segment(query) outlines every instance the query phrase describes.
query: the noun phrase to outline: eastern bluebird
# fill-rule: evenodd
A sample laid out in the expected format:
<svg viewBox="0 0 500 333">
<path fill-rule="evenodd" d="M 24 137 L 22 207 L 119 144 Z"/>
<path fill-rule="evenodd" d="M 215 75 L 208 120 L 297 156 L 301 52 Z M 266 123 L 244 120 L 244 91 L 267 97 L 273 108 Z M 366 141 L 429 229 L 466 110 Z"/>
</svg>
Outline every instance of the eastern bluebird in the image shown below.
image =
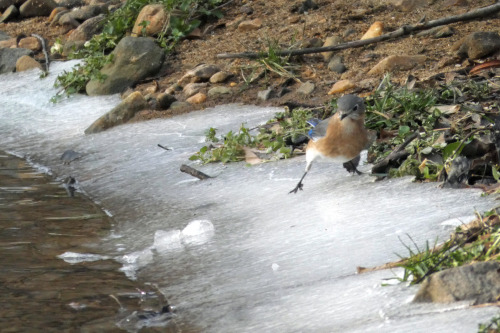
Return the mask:
<svg viewBox="0 0 500 333">
<path fill-rule="evenodd" d="M 335 162 L 343 163 L 344 167 L 350 172 L 361 173 L 356 169 L 360 159 L 359 153 L 367 146 L 369 141 L 368 137 L 368 133 L 364 125 L 364 117 L 365 107 L 363 99 L 355 95 L 350 94 L 340 97 L 337 102 L 338 112 L 331 117 L 321 121 L 313 119 L 310 123 L 313 127 L 309 134 L 310 140 L 306 148 L 306 166 L 304 174 L 295 188 L 288 193 L 295 193 L 303 188 L 302 182 L 311 167 L 313 161 L 318 157 L 327 158 Z"/>
</svg>

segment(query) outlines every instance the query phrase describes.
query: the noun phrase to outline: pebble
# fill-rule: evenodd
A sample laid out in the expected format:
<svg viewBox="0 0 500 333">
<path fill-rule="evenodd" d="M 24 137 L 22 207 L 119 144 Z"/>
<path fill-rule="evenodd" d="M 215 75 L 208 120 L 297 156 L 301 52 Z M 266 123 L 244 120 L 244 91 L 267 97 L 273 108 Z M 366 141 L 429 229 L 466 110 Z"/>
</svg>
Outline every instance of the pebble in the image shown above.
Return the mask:
<svg viewBox="0 0 500 333">
<path fill-rule="evenodd" d="M 396 71 L 409 70 L 420 64 L 423 64 L 427 59 L 427 57 L 423 55 L 410 56 L 408 55 L 392 55 L 387 57 L 382 60 L 371 69 L 368 73 L 368 75 L 378 75 L 383 74 L 387 72 L 392 72 Z"/>
<path fill-rule="evenodd" d="M 296 92 L 301 95 L 307 96 L 311 94 L 314 91 L 315 87 L 314 83 L 308 81 L 306 82 L 301 84 L 299 88 L 298 88 Z"/>
<path fill-rule="evenodd" d="M 382 35 L 384 27 L 383 23 L 379 21 L 375 21 L 361 38 L 361 40 L 377 37 L 381 35 Z"/>
<path fill-rule="evenodd" d="M 204 93 L 199 92 L 199 93 L 196 94 L 192 96 L 187 99 L 186 98 L 186 102 L 190 103 L 191 104 L 200 104 L 206 101 L 207 97 Z"/>
<path fill-rule="evenodd" d="M 348 80 L 339 80 L 341 81 L 337 81 L 332 87 L 328 93 L 328 95 L 331 95 L 345 92 L 346 91 L 355 88 L 356 86 L 352 81 Z"/>
<path fill-rule="evenodd" d="M 324 47 L 332 46 L 340 44 L 344 42 L 342 38 L 338 36 L 331 36 L 327 38 L 324 43 L 323 46 Z M 323 57 L 325 62 L 331 61 L 330 60 L 334 53 L 330 51 L 331 52 L 325 52 L 321 53 Z"/>
<path fill-rule="evenodd" d="M 210 97 L 220 95 L 228 94 L 232 94 L 232 90 L 230 88 L 222 86 L 216 86 L 208 90 L 207 95 Z"/>
<path fill-rule="evenodd" d="M 262 20 L 259 18 L 255 18 L 257 19 L 244 21 L 238 24 L 238 30 L 243 32 L 246 31 L 257 30 L 261 28 L 262 26 Z"/>
</svg>

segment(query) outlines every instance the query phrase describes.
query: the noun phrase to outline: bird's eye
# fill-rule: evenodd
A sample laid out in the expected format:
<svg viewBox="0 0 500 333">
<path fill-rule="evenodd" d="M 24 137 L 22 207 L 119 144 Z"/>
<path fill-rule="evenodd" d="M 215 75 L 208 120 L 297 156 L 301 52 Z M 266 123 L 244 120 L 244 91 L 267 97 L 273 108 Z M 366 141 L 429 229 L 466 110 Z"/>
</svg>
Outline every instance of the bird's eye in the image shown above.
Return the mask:
<svg viewBox="0 0 500 333">
<path fill-rule="evenodd" d="M 352 108 L 352 112 L 353 110 L 354 112 L 358 110 L 358 105 L 356 105 Z"/>
</svg>

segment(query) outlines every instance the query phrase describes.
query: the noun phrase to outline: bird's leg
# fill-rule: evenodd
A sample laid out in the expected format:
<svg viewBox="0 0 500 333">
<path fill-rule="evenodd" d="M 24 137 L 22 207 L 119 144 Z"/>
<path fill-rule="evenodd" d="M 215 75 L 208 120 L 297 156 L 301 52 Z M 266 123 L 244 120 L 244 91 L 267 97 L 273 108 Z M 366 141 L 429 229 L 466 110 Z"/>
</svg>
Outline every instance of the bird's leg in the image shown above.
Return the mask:
<svg viewBox="0 0 500 333">
<path fill-rule="evenodd" d="M 359 154 L 358 156 L 349 161 L 345 163 L 343 163 L 344 168 L 350 173 L 354 173 L 355 172 L 359 175 L 363 174 L 357 168 L 358 164 L 359 165 L 360 158 Z"/>
<path fill-rule="evenodd" d="M 303 185 L 302 182 L 306 175 L 308 171 L 305 171 L 305 172 L 299 182 L 294 189 L 289 192 L 289 194 L 292 193 L 297 193 L 298 190 L 302 190 L 303 189 Z"/>
</svg>

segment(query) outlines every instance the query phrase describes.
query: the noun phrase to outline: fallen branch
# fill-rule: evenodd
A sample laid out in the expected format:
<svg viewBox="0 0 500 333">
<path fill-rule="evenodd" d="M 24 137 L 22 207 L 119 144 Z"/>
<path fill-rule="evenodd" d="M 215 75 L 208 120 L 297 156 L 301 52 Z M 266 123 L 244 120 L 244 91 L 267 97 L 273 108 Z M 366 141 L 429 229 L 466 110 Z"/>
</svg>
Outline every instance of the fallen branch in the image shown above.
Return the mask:
<svg viewBox="0 0 500 333">
<path fill-rule="evenodd" d="M 496 3 L 496 4 L 473 10 L 463 14 L 443 18 L 413 25 L 405 25 L 394 31 L 380 36 L 368 39 L 354 41 L 326 47 L 312 48 L 308 48 L 297 50 L 284 50 L 276 52 L 276 56 L 292 56 L 316 53 L 335 51 L 351 48 L 355 48 L 407 35 L 417 31 L 425 30 L 439 26 L 445 25 L 462 21 L 466 21 L 484 17 L 494 14 L 500 11 L 500 3 Z M 263 52 L 245 52 L 241 53 L 226 53 L 218 54 L 216 58 L 244 58 L 255 59 L 262 56 Z"/>
<path fill-rule="evenodd" d="M 180 171 L 188 174 L 201 180 L 207 179 L 210 178 L 214 178 L 212 177 L 207 175 L 202 172 L 195 169 L 187 165 L 183 164 L 180 168 Z"/>
</svg>

